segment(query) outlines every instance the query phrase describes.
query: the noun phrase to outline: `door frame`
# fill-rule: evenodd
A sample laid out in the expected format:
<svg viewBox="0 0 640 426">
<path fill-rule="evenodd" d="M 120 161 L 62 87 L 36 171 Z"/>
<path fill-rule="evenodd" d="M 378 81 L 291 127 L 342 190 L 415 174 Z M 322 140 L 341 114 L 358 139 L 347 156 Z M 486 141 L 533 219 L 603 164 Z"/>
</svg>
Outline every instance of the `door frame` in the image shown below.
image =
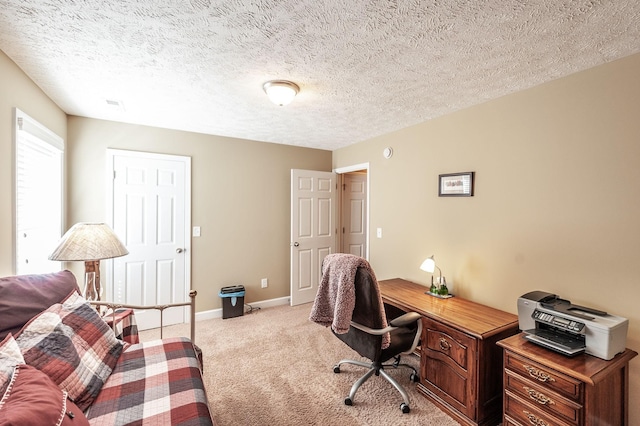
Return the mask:
<svg viewBox="0 0 640 426">
<path fill-rule="evenodd" d="M 349 166 L 341 167 L 333 169 L 333 172 L 338 175 L 339 186 L 342 187 L 343 181 L 343 174 L 365 170 L 366 172 L 366 234 L 365 259 L 369 261 L 370 249 L 370 171 L 370 163 L 366 162 Z M 338 229 L 342 229 L 343 225 L 342 221 L 343 201 L 343 191 L 340 191 L 340 197 L 338 197 Z M 338 232 L 338 236 L 337 247 L 341 247 L 343 240 L 342 232 Z"/>
<path fill-rule="evenodd" d="M 106 148 L 106 157 L 106 210 L 107 224 L 113 228 L 114 218 L 113 204 L 114 190 L 114 173 L 113 164 L 115 155 L 137 158 L 178 161 L 184 162 L 185 167 L 184 208 L 185 219 L 184 224 L 185 240 L 184 255 L 185 263 L 184 267 L 185 273 L 185 287 L 187 291 L 192 290 L 191 275 L 191 247 L 192 249 L 191 232 L 191 158 L 187 156 L 175 155 L 140 151 L 136 151 Z M 105 276 L 106 292 L 105 297 L 109 300 L 113 294 L 113 259 L 102 260 L 102 270 Z M 184 322 L 188 322 L 190 312 L 188 306 L 184 312 Z M 185 293 L 185 301 L 187 296 Z"/>
</svg>

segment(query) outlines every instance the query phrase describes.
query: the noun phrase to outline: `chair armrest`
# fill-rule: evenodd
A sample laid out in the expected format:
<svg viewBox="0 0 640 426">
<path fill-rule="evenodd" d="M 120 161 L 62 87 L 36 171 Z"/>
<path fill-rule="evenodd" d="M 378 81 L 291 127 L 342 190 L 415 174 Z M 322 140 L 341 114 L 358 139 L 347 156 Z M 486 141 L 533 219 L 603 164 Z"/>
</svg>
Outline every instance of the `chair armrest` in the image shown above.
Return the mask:
<svg viewBox="0 0 640 426">
<path fill-rule="evenodd" d="M 401 327 L 417 322 L 421 317 L 421 315 L 415 312 L 411 312 L 403 315 L 391 321 L 387 327 L 380 329 L 374 329 L 352 321 L 351 326 L 372 335 L 382 335 L 389 332 Z"/>
<path fill-rule="evenodd" d="M 421 315 L 415 312 L 409 312 L 391 321 L 389 326 L 382 329 L 373 329 L 351 321 L 351 326 L 367 333 L 374 335 L 382 335 L 388 332 L 390 332 L 400 327 L 408 325 L 413 323 L 417 323 L 417 331 L 412 345 L 410 349 L 401 354 L 408 354 L 413 353 L 418 345 L 419 345 L 422 334 L 422 321 L 420 321 Z"/>
<path fill-rule="evenodd" d="M 416 312 L 410 312 L 394 319 L 390 321 L 389 325 L 395 327 L 400 327 L 408 325 L 417 321 L 421 318 L 420 314 Z"/>
<path fill-rule="evenodd" d="M 391 331 L 397 328 L 398 327 L 394 327 L 388 326 L 382 329 L 374 329 L 355 322 L 351 321 L 351 326 L 355 328 L 365 332 L 372 335 L 382 335 Z"/>
</svg>

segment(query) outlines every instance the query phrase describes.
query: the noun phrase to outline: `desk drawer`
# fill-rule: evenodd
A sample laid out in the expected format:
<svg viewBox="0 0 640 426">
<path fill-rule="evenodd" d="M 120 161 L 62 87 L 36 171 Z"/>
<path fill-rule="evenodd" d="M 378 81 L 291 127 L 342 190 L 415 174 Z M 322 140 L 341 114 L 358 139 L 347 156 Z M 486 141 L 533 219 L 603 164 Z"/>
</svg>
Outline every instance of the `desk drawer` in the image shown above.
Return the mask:
<svg viewBox="0 0 640 426">
<path fill-rule="evenodd" d="M 508 416 L 504 416 L 504 420 L 503 421 L 502 426 L 524 426 L 519 423 L 515 421 L 515 420 Z"/>
<path fill-rule="evenodd" d="M 438 323 L 427 318 L 423 318 L 424 335 L 423 344 L 430 350 L 444 355 L 452 363 L 466 372 L 469 368 L 469 363 L 475 350 L 475 344 L 476 340 L 472 337 L 445 325 Z"/>
<path fill-rule="evenodd" d="M 508 390 L 506 390 L 505 393 L 504 408 L 505 418 L 510 418 L 514 424 L 516 422 L 523 425 L 546 426 L 572 426 L 575 424 L 565 422 L 558 418 L 521 399 Z"/>
<path fill-rule="evenodd" d="M 475 411 L 474 403 L 477 393 L 477 379 L 476 364 L 477 340 L 470 336 L 448 326 L 434 321 L 428 318 L 423 318 L 423 330 L 421 368 L 421 383 L 430 391 L 444 402 L 469 418 L 473 418 Z"/>
<path fill-rule="evenodd" d="M 581 417 L 582 410 L 582 406 L 572 401 L 565 398 L 533 380 L 525 378 L 507 369 L 505 371 L 505 389 L 515 394 L 536 407 L 542 412 L 543 411 L 561 419 L 571 424 L 578 424 Z"/>
<path fill-rule="evenodd" d="M 579 403 L 582 403 L 583 393 L 583 383 L 577 380 L 562 374 L 554 370 L 534 362 L 529 359 L 523 358 L 511 352 L 507 351 L 505 354 L 505 363 L 504 367 L 527 378 L 537 382 L 545 387 L 561 394 Z"/>
</svg>

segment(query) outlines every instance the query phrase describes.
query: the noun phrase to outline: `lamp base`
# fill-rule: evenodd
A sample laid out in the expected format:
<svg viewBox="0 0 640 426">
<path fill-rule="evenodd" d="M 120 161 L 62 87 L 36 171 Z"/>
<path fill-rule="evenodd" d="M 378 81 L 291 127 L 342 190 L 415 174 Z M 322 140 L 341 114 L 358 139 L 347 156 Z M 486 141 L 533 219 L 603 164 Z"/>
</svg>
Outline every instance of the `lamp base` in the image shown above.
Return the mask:
<svg viewBox="0 0 640 426">
<path fill-rule="evenodd" d="M 93 301 L 100 301 L 100 298 L 102 291 L 100 283 L 100 272 L 99 268 L 100 260 L 93 260 L 91 261 L 85 261 L 85 284 L 84 295 L 85 299 Z"/>
<path fill-rule="evenodd" d="M 98 293 L 96 289 L 96 275 L 94 271 L 90 272 L 85 272 L 85 285 L 83 297 L 88 301 L 98 301 L 99 297 Z"/>
</svg>

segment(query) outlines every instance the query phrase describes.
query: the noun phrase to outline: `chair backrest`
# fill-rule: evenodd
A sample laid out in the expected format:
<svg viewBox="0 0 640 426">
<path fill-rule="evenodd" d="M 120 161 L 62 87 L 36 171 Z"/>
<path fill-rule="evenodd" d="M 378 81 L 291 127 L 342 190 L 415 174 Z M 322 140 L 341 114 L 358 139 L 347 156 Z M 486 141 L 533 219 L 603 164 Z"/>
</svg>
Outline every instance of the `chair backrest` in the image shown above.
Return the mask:
<svg viewBox="0 0 640 426">
<path fill-rule="evenodd" d="M 377 282 L 371 275 L 366 268 L 360 267 L 357 270 L 354 283 L 355 287 L 355 305 L 352 317 L 352 321 L 370 328 L 378 329 L 383 327 L 384 318 L 382 318 L 378 295 Z M 378 360 L 380 356 L 382 343 L 382 336 L 371 335 L 352 326 L 346 334 L 338 334 L 334 333 L 337 337 L 361 355 L 371 360 Z"/>
</svg>

